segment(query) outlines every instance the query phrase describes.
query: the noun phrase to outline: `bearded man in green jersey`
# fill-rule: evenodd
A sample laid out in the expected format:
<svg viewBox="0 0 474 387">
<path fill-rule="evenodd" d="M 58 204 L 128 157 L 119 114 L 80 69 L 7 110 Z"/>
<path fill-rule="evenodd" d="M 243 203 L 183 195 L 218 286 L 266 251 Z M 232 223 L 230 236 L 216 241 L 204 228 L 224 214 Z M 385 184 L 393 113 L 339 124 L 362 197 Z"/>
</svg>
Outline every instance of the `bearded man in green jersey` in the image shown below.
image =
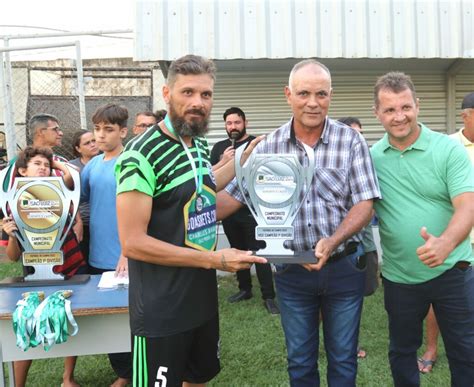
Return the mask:
<svg viewBox="0 0 474 387">
<path fill-rule="evenodd" d="M 118 225 L 123 252 L 129 259 L 129 308 L 134 350 L 134 386 L 175 385 L 203 385 L 219 373 L 219 336 L 216 269 L 233 272 L 249 268 L 252 263 L 266 263 L 265 259 L 253 256 L 248 252 L 232 249 L 216 250 L 216 190 L 222 189 L 234 175 L 232 162 L 213 172 L 209 160 L 209 153 L 205 135 L 213 102 L 215 67 L 211 61 L 198 56 L 188 55 L 173 62 L 170 67 L 166 84 L 163 89 L 163 97 L 168 106 L 168 114 L 165 119 L 128 144 L 116 166 Z M 253 145 L 246 152 L 253 150 Z"/>
</svg>

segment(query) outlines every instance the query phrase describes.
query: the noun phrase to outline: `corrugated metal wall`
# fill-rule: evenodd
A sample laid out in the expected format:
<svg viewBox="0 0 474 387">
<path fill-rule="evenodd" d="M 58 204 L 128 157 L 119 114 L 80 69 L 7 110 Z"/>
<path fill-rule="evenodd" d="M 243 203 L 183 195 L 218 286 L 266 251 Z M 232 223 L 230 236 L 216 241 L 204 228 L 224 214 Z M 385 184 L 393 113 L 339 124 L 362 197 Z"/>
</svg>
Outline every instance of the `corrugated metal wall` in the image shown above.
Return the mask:
<svg viewBox="0 0 474 387">
<path fill-rule="evenodd" d="M 135 60 L 172 60 L 188 53 L 199 54 L 213 59 L 298 58 L 314 57 L 329 58 L 474 58 L 474 0 L 249 0 L 136 0 Z"/>
<path fill-rule="evenodd" d="M 249 133 L 254 134 L 268 133 L 281 125 L 291 117 L 291 111 L 286 101 L 283 90 L 288 80 L 289 71 L 282 72 L 248 71 L 223 71 L 218 73 L 218 77 L 215 89 L 215 100 L 211 120 L 211 130 L 208 136 L 210 145 L 226 137 L 222 115 L 228 107 L 237 106 L 244 110 L 249 121 Z M 383 129 L 376 119 L 372 111 L 373 101 L 373 87 L 377 78 L 384 72 L 362 72 L 361 73 L 333 72 L 333 98 L 329 115 L 336 119 L 345 116 L 357 116 L 362 122 L 365 136 L 370 143 L 377 141 L 384 133 Z M 446 90 L 444 72 L 423 74 L 411 74 L 416 87 L 421 109 L 419 119 L 433 129 L 446 132 Z M 458 104 L 467 91 L 463 90 L 470 85 L 472 92 L 474 74 L 470 74 L 468 83 L 464 77 L 459 77 L 459 82 L 465 85 L 464 89 L 460 87 Z"/>
</svg>

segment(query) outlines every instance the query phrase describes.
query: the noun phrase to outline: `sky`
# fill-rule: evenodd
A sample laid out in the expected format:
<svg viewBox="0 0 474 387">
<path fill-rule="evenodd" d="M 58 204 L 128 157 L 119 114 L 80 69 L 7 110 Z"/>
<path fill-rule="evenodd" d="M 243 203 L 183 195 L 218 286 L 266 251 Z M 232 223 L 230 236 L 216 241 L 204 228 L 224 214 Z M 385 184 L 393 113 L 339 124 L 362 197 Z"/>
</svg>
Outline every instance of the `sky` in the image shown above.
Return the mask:
<svg viewBox="0 0 474 387">
<path fill-rule="evenodd" d="M 71 31 L 104 31 L 133 29 L 134 23 L 135 0 L 4 0 L 0 17 L 0 35 L 19 35 L 53 33 L 52 29 Z M 80 40 L 83 59 L 111 57 L 133 57 L 133 33 L 117 35 L 122 38 L 105 38 L 92 36 L 76 37 L 71 36 L 67 37 L 24 39 L 11 39 L 9 45 L 10 47 L 33 46 L 44 44 L 68 43 Z M 39 60 L 75 57 L 75 47 L 66 48 L 41 49 L 16 51 L 10 53 L 11 61 L 24 60 Z M 0 47 L 5 46 L 1 42 Z"/>
</svg>

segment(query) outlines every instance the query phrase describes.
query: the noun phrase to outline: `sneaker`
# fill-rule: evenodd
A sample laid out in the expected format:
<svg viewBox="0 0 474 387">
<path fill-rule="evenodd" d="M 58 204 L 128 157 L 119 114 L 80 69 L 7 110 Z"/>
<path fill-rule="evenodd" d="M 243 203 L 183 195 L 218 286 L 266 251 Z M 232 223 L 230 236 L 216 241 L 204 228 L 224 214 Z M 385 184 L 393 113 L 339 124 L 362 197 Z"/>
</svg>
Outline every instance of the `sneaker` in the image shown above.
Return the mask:
<svg viewBox="0 0 474 387">
<path fill-rule="evenodd" d="M 253 296 L 251 291 L 242 290 L 237 293 L 229 297 L 228 300 L 229 303 L 234 303 L 249 299 Z"/>
<path fill-rule="evenodd" d="M 275 299 L 265 299 L 264 301 L 264 305 L 268 312 L 272 315 L 276 315 L 280 314 L 280 311 L 277 305 L 274 300 Z"/>
</svg>

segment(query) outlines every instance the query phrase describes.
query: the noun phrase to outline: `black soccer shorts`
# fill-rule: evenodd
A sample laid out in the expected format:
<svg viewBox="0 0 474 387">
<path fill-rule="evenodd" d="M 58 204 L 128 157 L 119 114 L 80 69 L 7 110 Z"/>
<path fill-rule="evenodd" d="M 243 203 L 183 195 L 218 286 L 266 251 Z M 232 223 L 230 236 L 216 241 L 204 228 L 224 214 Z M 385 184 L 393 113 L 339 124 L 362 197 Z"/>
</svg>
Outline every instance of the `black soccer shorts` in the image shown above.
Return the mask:
<svg viewBox="0 0 474 387">
<path fill-rule="evenodd" d="M 216 376 L 220 372 L 219 349 L 219 327 L 218 314 L 213 319 L 194 329 L 166 337 L 150 337 L 132 336 L 133 360 L 133 387 L 181 387 L 183 381 L 194 383 L 206 383 Z"/>
</svg>

